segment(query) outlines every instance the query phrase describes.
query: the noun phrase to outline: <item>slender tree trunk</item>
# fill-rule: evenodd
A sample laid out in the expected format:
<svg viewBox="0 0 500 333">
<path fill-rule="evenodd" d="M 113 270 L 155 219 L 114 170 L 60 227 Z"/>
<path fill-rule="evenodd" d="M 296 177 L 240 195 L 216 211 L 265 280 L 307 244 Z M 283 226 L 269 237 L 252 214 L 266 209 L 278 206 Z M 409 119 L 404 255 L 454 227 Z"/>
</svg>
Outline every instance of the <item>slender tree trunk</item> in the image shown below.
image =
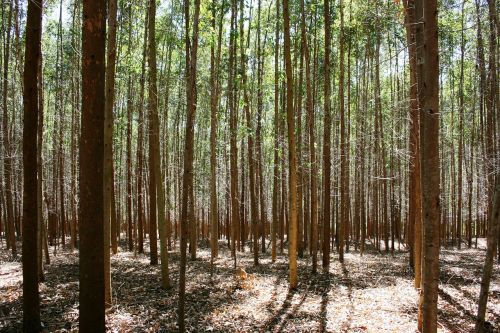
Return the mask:
<svg viewBox="0 0 500 333">
<path fill-rule="evenodd" d="M 330 227 L 331 211 L 330 207 L 331 203 L 331 122 L 330 97 L 330 54 L 331 34 L 330 9 L 329 0 L 324 0 L 324 12 L 325 44 L 324 67 L 324 126 L 323 149 L 323 219 L 323 268 L 326 269 L 329 267 L 330 259 Z"/>
<path fill-rule="evenodd" d="M 192 39 L 189 38 L 190 0 L 184 0 L 185 22 L 186 75 L 186 90 L 187 112 L 185 136 L 184 163 L 181 220 L 181 242 L 180 246 L 181 256 L 180 266 L 179 289 L 178 326 L 180 332 L 185 332 L 185 301 L 186 271 L 186 253 L 189 221 L 188 210 L 190 193 L 192 193 L 193 181 L 194 125 L 196 113 L 196 96 L 197 92 L 196 87 L 197 56 L 198 40 L 198 28 L 200 9 L 200 0 L 195 0 L 194 5 L 194 13 L 192 33 Z"/>
<path fill-rule="evenodd" d="M 37 142 L 37 221 L 37 225 L 38 266 L 38 276 L 39 282 L 43 282 L 45 280 L 43 266 L 43 247 L 45 239 L 45 225 L 43 217 L 43 157 L 42 153 L 43 147 L 43 136 L 44 108 L 43 110 L 44 103 L 44 99 L 43 95 L 44 91 L 42 65 L 43 67 L 43 61 L 41 51 L 38 60 L 39 61 L 37 70 L 38 72 L 38 107 Z"/>
<path fill-rule="evenodd" d="M 3 90 L 2 103 L 3 113 L 2 120 L 3 142 L 4 175 L 5 187 L 5 200 L 7 239 L 8 248 L 12 248 L 12 255 L 17 257 L 17 248 L 16 244 L 13 200 L 12 177 L 12 160 L 10 143 L 8 106 L 7 104 L 9 77 L 10 44 L 11 36 L 12 12 L 13 11 L 12 0 L 9 3 L 9 12 L 6 26 L 7 34 L 6 32 L 3 65 Z"/>
<path fill-rule="evenodd" d="M 416 288 L 420 288 L 421 278 L 421 228 L 422 224 L 421 205 L 421 195 L 420 160 L 420 130 L 418 89 L 417 78 L 417 62 L 416 33 L 415 0 L 404 1 L 405 9 L 405 16 L 406 34 L 409 54 L 410 76 L 410 128 L 409 145 L 410 149 L 409 178 L 408 188 L 409 194 L 409 221 L 410 227 L 414 232 L 414 238 L 410 237 L 410 262 L 413 262 L 415 274 L 415 279 L 414 284 Z"/>
<path fill-rule="evenodd" d="M 272 262 L 276 262 L 276 235 L 278 231 L 279 215 L 279 186 L 280 182 L 279 177 L 279 132 L 280 134 L 279 125 L 279 69 L 279 34 L 280 20 L 276 19 L 275 34 L 275 41 L 274 64 L 275 73 L 274 78 L 274 143 L 273 166 L 273 186 L 272 209 L 272 226 L 271 230 Z M 280 1 L 276 0 L 276 17 L 278 18 L 280 13 Z"/>
<path fill-rule="evenodd" d="M 134 250 L 134 241 L 136 240 L 135 229 L 133 226 L 132 209 L 132 144 L 131 140 L 132 132 L 132 111 L 133 107 L 131 73 L 129 73 L 127 80 L 127 96 L 126 100 L 127 116 L 126 133 L 127 131 L 126 142 L 126 213 L 128 233 L 129 237 L 128 242 L 128 247 L 129 251 Z M 127 58 L 131 58 L 132 28 L 132 4 L 129 4 L 128 9 L 128 49 Z M 117 254 L 117 223 L 111 223 L 111 245 L 113 254 Z"/>
<path fill-rule="evenodd" d="M 286 106 L 287 108 L 288 146 L 289 154 L 289 244 L 289 265 L 290 289 L 296 289 L 298 284 L 297 277 L 297 160 L 295 142 L 294 105 L 293 107 L 293 77 L 290 50 L 290 28 L 289 7 L 288 0 L 283 0 L 283 7 L 284 37 L 284 50 L 287 96 Z"/>
<path fill-rule="evenodd" d="M 312 268 L 313 273 L 317 271 L 317 236 L 318 231 L 317 224 L 317 209 L 318 205 L 317 192 L 317 171 L 315 145 L 315 132 L 314 134 L 315 123 L 311 87 L 310 55 L 306 30 L 305 7 L 304 0 L 301 0 L 300 4 L 301 8 L 301 32 L 302 44 L 305 60 L 306 90 L 306 107 L 309 139 L 310 185 L 310 206 L 311 244 Z"/>
<path fill-rule="evenodd" d="M 460 49 L 461 54 L 460 59 L 460 68 L 459 91 L 459 129 L 458 162 L 457 189 L 458 194 L 457 205 L 457 213 L 456 220 L 458 244 L 458 249 L 461 249 L 462 237 L 462 227 L 463 221 L 462 217 L 463 197 L 463 155 L 464 135 L 463 131 L 464 111 L 464 60 L 465 44 L 464 21 L 465 11 L 464 13 L 465 0 L 462 1 L 461 18 L 461 45 Z"/>
<path fill-rule="evenodd" d="M 210 170 L 211 174 L 210 183 L 210 224 L 211 246 L 211 254 L 212 264 L 214 259 L 218 257 L 218 218 L 217 195 L 217 176 L 216 172 L 217 168 L 217 156 L 216 152 L 217 144 L 217 115 L 219 99 L 219 69 L 221 54 L 222 26 L 223 18 L 223 11 L 221 7 L 221 12 L 218 30 L 217 47 L 217 54 L 215 54 L 215 46 L 213 42 L 211 46 L 211 70 L 210 74 L 211 94 L 211 114 L 210 137 L 210 149 L 211 153 L 210 158 Z M 216 5 L 215 1 L 212 1 L 212 27 L 215 35 L 216 23 Z"/>
<path fill-rule="evenodd" d="M 258 190 L 257 185 L 257 174 L 255 156 L 254 138 L 253 125 L 251 121 L 252 117 L 250 113 L 250 103 L 247 85 L 246 66 L 247 62 L 246 58 L 244 42 L 244 31 L 243 27 L 244 19 L 243 15 L 244 9 L 244 3 L 242 0 L 240 3 L 240 21 L 239 19 L 240 29 L 239 33 L 240 41 L 241 71 L 243 91 L 243 107 L 246 118 L 248 135 L 247 138 L 247 142 L 249 169 L 250 212 L 252 231 L 252 241 L 254 265 L 258 265 L 258 241 L 259 235 L 258 230 L 259 224 L 257 194 Z"/>
<path fill-rule="evenodd" d="M 110 258 L 110 245 L 111 237 L 116 237 L 110 233 L 111 225 L 112 193 L 113 179 L 112 175 L 113 171 L 113 109 L 114 103 L 116 48 L 117 9 L 117 0 L 110 0 L 109 4 L 108 31 L 106 73 L 106 88 L 104 138 L 104 167 L 103 171 L 104 193 L 104 199 L 103 203 L 104 209 L 104 258 L 105 280 L 105 297 L 106 307 L 112 306 L 112 300 Z"/>
<path fill-rule="evenodd" d="M 149 134 L 150 170 L 150 176 L 153 181 L 150 180 L 150 217 L 151 219 L 150 224 L 152 228 L 156 228 L 156 223 L 152 223 L 157 215 L 152 213 L 157 213 L 160 244 L 162 287 L 167 288 L 170 286 L 168 264 L 168 255 L 166 225 L 165 216 L 165 199 L 163 183 L 163 178 L 161 172 L 161 164 L 159 134 L 159 121 L 157 107 L 157 84 L 155 24 L 156 20 L 156 0 L 151 0 L 149 4 L 148 26 L 149 36 L 148 60 L 149 70 L 149 114 L 150 130 Z M 151 233 L 156 234 L 154 229 Z"/>
<path fill-rule="evenodd" d="M 137 167 L 136 171 L 137 175 L 137 207 L 138 235 L 138 252 L 143 253 L 144 249 L 145 219 L 145 203 L 143 199 L 145 181 L 143 176 L 144 162 L 144 128 L 145 124 L 144 111 L 144 101 L 145 79 L 145 67 L 147 55 L 148 28 L 148 24 L 145 24 L 144 31 L 143 51 L 140 81 L 139 114 L 138 130 L 137 149 Z M 149 9 L 146 9 L 145 20 L 147 23 Z"/>
<path fill-rule="evenodd" d="M 57 81 L 57 106 L 59 127 L 57 156 L 59 184 L 60 218 L 59 217 L 60 225 L 62 244 L 63 248 L 66 244 L 66 211 L 65 207 L 64 176 L 65 172 L 64 163 L 64 136 L 63 136 L 65 121 L 65 96 L 63 90 L 63 64 L 64 60 L 63 49 L 63 39 L 62 16 L 62 8 L 63 4 L 60 0 L 59 12 L 58 37 L 58 55 L 56 62 L 57 69 L 56 73 Z"/>
<path fill-rule="evenodd" d="M 235 60 L 236 38 L 236 21 L 237 9 L 236 0 L 232 0 L 231 11 L 231 24 L 229 48 L 229 63 L 228 86 L 228 100 L 230 112 L 229 126 L 230 134 L 230 189 L 231 211 L 231 238 L 233 239 L 233 243 L 231 247 L 231 252 L 236 266 L 236 252 L 235 247 L 236 231 L 236 227 L 239 223 L 238 204 L 238 175 L 237 158 L 238 154 L 237 149 L 237 131 L 238 119 L 235 100 L 235 85 L 234 81 L 235 71 Z"/>
<path fill-rule="evenodd" d="M 341 148 L 340 157 L 341 162 L 340 189 L 341 202 L 340 213 L 339 229 L 338 233 L 339 237 L 339 260 L 342 264 L 344 261 L 344 229 L 346 228 L 349 221 L 348 202 L 348 188 L 347 167 L 348 169 L 347 160 L 347 145 L 346 130 L 344 90 L 344 25 L 343 2 L 344 1 L 340 0 L 340 58 L 339 81 L 340 118 L 340 144 Z"/>
<path fill-rule="evenodd" d="M 72 252 L 77 245 L 76 229 L 77 227 L 77 201 L 76 174 L 77 170 L 76 161 L 77 143 L 76 136 L 77 124 L 76 126 L 78 106 L 80 102 L 79 95 L 77 91 L 79 87 L 78 82 L 79 78 L 77 71 L 78 66 L 76 52 L 72 59 L 71 80 L 71 113 L 70 152 L 71 156 L 70 167 L 71 186 L 70 195 L 70 208 L 71 214 L 70 229 L 71 233 L 70 246 Z M 79 5 L 75 2 L 73 5 L 73 10 L 72 29 L 77 30 L 77 22 L 79 23 L 77 16 L 77 10 L 79 9 Z M 71 44 L 74 49 L 77 48 L 76 43 L 77 35 L 72 33 Z"/>
<path fill-rule="evenodd" d="M 258 179 L 260 210 L 260 224 L 261 246 L 261 252 L 266 253 L 266 238 L 267 212 L 264 183 L 264 176 L 262 150 L 262 116 L 264 107 L 263 103 L 263 92 L 262 88 L 263 84 L 264 68 L 264 55 L 262 54 L 261 39 L 261 0 L 259 0 L 258 3 L 257 40 L 257 108 L 256 149 L 257 159 Z"/>
</svg>

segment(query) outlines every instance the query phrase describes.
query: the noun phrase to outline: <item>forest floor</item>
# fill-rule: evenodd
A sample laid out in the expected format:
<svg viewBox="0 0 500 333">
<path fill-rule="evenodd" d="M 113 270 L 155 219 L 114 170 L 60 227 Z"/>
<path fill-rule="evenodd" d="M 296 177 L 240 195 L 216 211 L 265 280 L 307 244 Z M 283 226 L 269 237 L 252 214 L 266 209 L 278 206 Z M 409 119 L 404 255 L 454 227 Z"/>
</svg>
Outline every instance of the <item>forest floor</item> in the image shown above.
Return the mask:
<svg viewBox="0 0 500 333">
<path fill-rule="evenodd" d="M 320 259 L 317 275 L 311 273 L 309 255 L 299 260 L 299 284 L 297 290 L 289 292 L 287 256 L 279 254 L 276 262 L 272 264 L 269 252 L 261 256 L 259 266 L 254 268 L 252 254 L 248 251 L 238 254 L 238 265 L 248 273 L 246 279 L 237 278 L 226 242 L 220 242 L 220 252 L 211 277 L 210 254 L 207 242 L 201 241 L 197 260 L 188 262 L 187 275 L 186 328 L 191 332 L 416 332 L 417 293 L 413 285 L 412 271 L 408 266 L 407 252 L 380 253 L 369 247 L 362 257 L 355 251 L 345 254 L 345 264 L 339 264 L 337 253 L 333 253 L 329 272 L 322 272 Z M 150 266 L 148 255 L 121 251 L 112 257 L 113 307 L 107 312 L 106 325 L 109 332 L 167 332 L 176 331 L 179 255 L 174 251 L 169 254 L 172 289 L 161 290 L 159 266 Z M 439 293 L 439 332 L 473 332 L 486 241 L 480 239 L 478 249 L 442 249 L 441 254 L 441 271 Z M 41 316 L 46 332 L 76 332 L 78 328 L 78 252 L 60 251 L 51 257 L 51 264 L 45 266 L 46 281 L 40 284 L 41 300 Z M 0 332 L 19 332 L 22 327 L 22 274 L 20 258 L 14 259 L 2 246 L 0 253 Z M 487 314 L 488 332 L 500 332 L 500 266 L 495 263 Z"/>
</svg>

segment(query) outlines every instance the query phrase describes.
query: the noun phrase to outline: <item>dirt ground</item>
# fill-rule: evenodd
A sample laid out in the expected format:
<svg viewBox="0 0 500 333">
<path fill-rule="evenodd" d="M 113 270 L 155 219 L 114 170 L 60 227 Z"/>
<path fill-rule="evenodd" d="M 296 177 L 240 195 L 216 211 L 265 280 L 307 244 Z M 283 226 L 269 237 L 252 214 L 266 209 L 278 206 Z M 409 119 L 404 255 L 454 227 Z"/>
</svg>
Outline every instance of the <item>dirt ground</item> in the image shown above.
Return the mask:
<svg viewBox="0 0 500 333">
<path fill-rule="evenodd" d="M 332 253 L 332 263 L 329 272 L 311 273 L 311 258 L 307 255 L 299 261 L 299 285 L 296 291 L 289 291 L 287 255 L 278 255 L 278 260 L 272 264 L 269 251 L 260 257 L 260 266 L 254 267 L 251 252 L 238 253 L 238 263 L 248 274 L 246 279 L 236 278 L 227 244 L 220 241 L 220 259 L 215 261 L 215 267 L 211 276 L 210 255 L 206 242 L 201 242 L 197 261 L 188 261 L 187 278 L 186 328 L 191 332 L 416 332 L 417 292 L 413 286 L 412 272 L 408 266 L 408 254 L 404 252 L 379 253 L 369 248 L 362 257 L 355 251 L 346 254 L 344 266 L 338 262 L 336 253 Z M 172 288 L 168 290 L 160 289 L 160 266 L 150 266 L 148 254 L 126 253 L 122 247 L 120 253 L 112 257 L 113 307 L 108 311 L 106 320 L 108 332 L 176 332 L 176 313 L 178 298 L 178 248 L 169 254 Z M 481 274 L 485 251 L 485 240 L 479 240 L 479 249 L 443 249 L 441 253 L 441 272 L 439 292 L 439 332 L 473 332 Z M 49 332 L 74 332 L 78 330 L 78 252 L 60 251 L 56 256 L 51 255 L 51 264 L 45 266 L 46 281 L 40 284 L 41 300 L 41 316 L 45 330 Z M 14 260 L 1 244 L 0 257 L 0 332 L 19 332 L 22 327 L 22 275 L 20 257 Z M 500 332 L 500 266 L 495 263 L 487 315 L 489 332 Z"/>
</svg>

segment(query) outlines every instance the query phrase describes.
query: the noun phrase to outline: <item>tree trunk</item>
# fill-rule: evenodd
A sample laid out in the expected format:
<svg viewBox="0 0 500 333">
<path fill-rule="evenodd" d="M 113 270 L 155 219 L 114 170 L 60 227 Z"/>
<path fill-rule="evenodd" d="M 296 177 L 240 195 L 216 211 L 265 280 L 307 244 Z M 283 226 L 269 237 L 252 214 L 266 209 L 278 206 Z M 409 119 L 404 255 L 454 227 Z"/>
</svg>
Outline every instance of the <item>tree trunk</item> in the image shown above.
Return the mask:
<svg viewBox="0 0 500 333">
<path fill-rule="evenodd" d="M 231 238 L 233 239 L 233 243 L 231 247 L 231 252 L 236 265 L 236 252 L 235 247 L 236 231 L 236 227 L 239 223 L 238 204 L 238 175 L 237 158 L 238 154 L 237 149 L 237 131 L 238 119 L 235 100 L 235 85 L 234 81 L 235 71 L 236 27 L 236 21 L 237 9 L 236 0 L 232 0 L 231 9 L 231 24 L 229 50 L 228 97 L 229 110 L 230 151 L 230 189 L 231 211 Z"/>
<path fill-rule="evenodd" d="M 420 132 L 419 109 L 417 74 L 417 62 L 416 33 L 415 0 L 404 1 L 405 9 L 405 19 L 406 33 L 409 56 L 410 78 L 410 128 L 409 145 L 410 151 L 408 192 L 409 190 L 409 222 L 411 227 L 414 232 L 414 238 L 410 238 L 410 255 L 413 259 L 415 278 L 414 284 L 416 288 L 420 288 L 421 278 L 421 240 L 421 229 L 422 225 L 421 204 L 420 154 Z"/>
<path fill-rule="evenodd" d="M 318 205 L 317 192 L 317 171 L 315 145 L 315 135 L 314 133 L 315 123 L 312 97 L 311 86 L 310 56 L 306 30 L 305 7 L 304 0 L 301 0 L 300 4 L 301 8 L 301 34 L 303 51 L 305 59 L 306 93 L 306 105 L 307 121 L 309 140 L 310 184 L 310 209 L 311 240 L 312 272 L 317 272 L 317 210 Z"/>
<path fill-rule="evenodd" d="M 147 53 L 148 29 L 148 24 L 145 24 L 144 31 L 144 35 L 141 73 L 140 80 L 139 114 L 137 149 L 137 167 L 136 171 L 137 175 L 137 200 L 138 242 L 138 253 L 144 253 L 144 248 L 145 220 L 145 203 L 143 199 L 144 187 L 145 184 L 143 175 L 144 163 L 144 128 L 145 124 L 144 113 L 144 100 L 145 78 L 145 68 Z M 147 23 L 149 9 L 146 9 L 145 20 Z"/>
<path fill-rule="evenodd" d="M 23 175 L 24 179 L 23 198 L 23 247 L 22 256 L 23 278 L 23 328 L 25 332 L 37 332 L 41 329 L 38 281 L 38 258 L 37 254 L 38 228 L 38 206 L 39 199 L 37 188 L 37 155 L 38 150 L 37 141 L 39 109 L 39 98 L 38 94 L 39 88 L 39 65 L 41 53 L 42 9 L 43 3 L 29 2 L 26 25 L 26 40 L 24 72 L 24 101 L 23 153 Z"/>
<path fill-rule="evenodd" d="M 198 38 L 198 28 L 200 9 L 200 0 L 195 0 L 194 5 L 194 15 L 192 33 L 192 38 L 190 41 L 189 32 L 189 22 L 190 16 L 189 12 L 190 4 L 189 0 L 184 0 L 185 22 L 185 39 L 186 61 L 186 88 L 187 114 L 185 132 L 184 161 L 183 188 L 182 192 L 181 225 L 181 241 L 180 248 L 181 256 L 180 261 L 178 323 L 179 331 L 185 333 L 185 302 L 186 272 L 186 255 L 189 219 L 188 212 L 189 202 L 189 198 L 193 185 L 193 164 L 194 142 L 194 125 L 196 113 L 196 96 L 197 92 L 196 85 L 197 58 Z"/>
<path fill-rule="evenodd" d="M 157 76 L 155 27 L 156 17 L 156 0 L 151 0 L 149 4 L 148 26 L 149 34 L 149 55 L 148 59 L 149 71 L 149 122 L 150 127 L 149 138 L 149 142 L 150 162 L 150 176 L 153 181 L 150 180 L 150 218 L 151 218 L 150 225 L 156 229 L 156 223 L 152 223 L 156 215 L 151 213 L 157 213 L 160 244 L 162 287 L 167 288 L 170 286 L 168 264 L 168 255 L 166 225 L 165 216 L 165 199 L 163 183 L 163 178 L 161 172 L 161 164 L 159 134 L 159 121 L 157 107 Z M 151 232 L 155 235 L 155 229 Z M 153 203 L 156 203 L 156 207 Z"/>
<path fill-rule="evenodd" d="M 488 230 L 486 256 L 483 271 L 478 306 L 478 310 L 475 329 L 476 333 L 481 333 L 485 331 L 485 317 L 491 278 L 492 274 L 494 257 L 496 249 L 498 245 L 498 233 L 500 209 L 500 176 L 498 172 L 496 174 L 496 182 L 494 196 L 493 211 L 489 218 L 490 222 L 490 226 Z"/>
<path fill-rule="evenodd" d="M 286 104 L 287 110 L 288 139 L 289 161 L 289 248 L 289 267 L 290 289 L 296 289 L 298 284 L 297 277 L 297 160 L 295 142 L 294 105 L 293 107 L 293 77 L 290 50 L 290 28 L 289 7 L 288 0 L 283 0 L 283 7 L 284 37 L 284 50 L 287 96 Z"/>
<path fill-rule="evenodd" d="M 278 230 L 279 216 L 279 186 L 280 182 L 279 177 L 279 132 L 280 134 L 279 126 L 280 120 L 279 113 L 279 34 L 280 20 L 276 19 L 275 34 L 275 41 L 274 64 L 275 68 L 274 83 L 274 143 L 273 166 L 273 186 L 272 209 L 272 226 L 271 230 L 272 262 L 276 262 L 276 235 Z M 276 17 L 279 18 L 280 8 L 280 1 L 276 0 Z"/>
<path fill-rule="evenodd" d="M 96 244 L 104 244 L 103 170 L 104 160 L 104 128 L 105 72 L 106 6 L 105 2 L 99 2 L 83 0 L 82 53 L 82 120 L 80 154 L 80 275 L 80 305 L 79 326 L 80 332 L 105 332 L 104 263 L 104 246 L 96 246 Z"/>
<path fill-rule="evenodd" d="M 324 67 L 324 126 L 323 149 L 323 192 L 323 263 L 323 268 L 326 269 L 329 267 L 330 259 L 330 229 L 331 211 L 330 207 L 331 203 L 331 123 L 330 98 L 330 52 L 331 34 L 330 11 L 329 0 L 324 0 L 324 14 L 325 44 Z"/>
<path fill-rule="evenodd" d="M 344 1 L 340 0 L 340 53 L 339 86 L 340 114 L 340 144 L 341 148 L 340 157 L 341 163 L 340 188 L 340 198 L 341 202 L 340 213 L 339 229 L 338 233 L 339 237 L 339 260 L 342 264 L 344 261 L 344 229 L 346 228 L 349 221 L 348 202 L 348 188 L 347 167 L 348 169 L 347 160 L 347 146 L 348 138 L 346 138 L 346 129 L 344 91 L 344 25 L 343 2 Z"/>
<path fill-rule="evenodd" d="M 424 31 L 423 45 L 416 45 L 423 48 L 422 80 L 423 84 L 420 88 L 423 96 L 420 114 L 421 124 L 421 150 L 423 209 L 423 250 L 422 273 L 423 301 L 422 315 L 423 320 L 422 333 L 437 332 L 437 311 L 439 272 L 439 238 L 440 216 L 440 172 L 439 149 L 439 73 L 437 15 L 437 0 L 428 0 L 423 4 Z"/>
<path fill-rule="evenodd" d="M 112 306 L 112 300 L 110 258 L 110 239 L 116 235 L 111 235 L 111 231 L 112 187 L 114 185 L 112 181 L 113 165 L 113 109 L 114 103 L 116 48 L 117 9 L 117 0 L 110 0 L 109 4 L 108 31 L 108 37 L 106 69 L 106 96 L 105 105 L 104 144 L 104 168 L 103 166 L 104 199 L 103 203 L 104 209 L 104 258 L 105 280 L 105 297 L 106 307 Z"/>
<path fill-rule="evenodd" d="M 8 107 L 7 104 L 9 77 L 9 68 L 11 31 L 12 13 L 13 10 L 12 1 L 9 1 L 9 12 L 7 22 L 7 31 L 4 52 L 3 85 L 2 107 L 3 111 L 2 123 L 3 139 L 3 149 L 5 189 L 5 203 L 6 219 L 7 241 L 7 248 L 12 248 L 12 254 L 15 258 L 17 255 L 17 251 L 15 231 L 12 180 L 12 160 L 10 143 Z"/>
<path fill-rule="evenodd" d="M 211 70 L 210 74 L 211 96 L 211 109 L 210 142 L 210 170 L 211 174 L 210 181 L 210 225 L 211 247 L 211 254 L 212 264 L 214 259 L 218 257 L 218 218 L 217 195 L 217 176 L 216 172 L 217 168 L 217 156 L 216 152 L 217 144 L 217 115 L 219 99 L 219 70 L 221 55 L 222 26 L 223 18 L 223 11 L 221 7 L 221 12 L 218 30 L 217 47 L 217 54 L 215 54 L 215 47 L 213 43 L 211 46 Z M 215 35 L 216 23 L 216 5 L 215 1 L 212 1 L 212 27 Z"/>
</svg>

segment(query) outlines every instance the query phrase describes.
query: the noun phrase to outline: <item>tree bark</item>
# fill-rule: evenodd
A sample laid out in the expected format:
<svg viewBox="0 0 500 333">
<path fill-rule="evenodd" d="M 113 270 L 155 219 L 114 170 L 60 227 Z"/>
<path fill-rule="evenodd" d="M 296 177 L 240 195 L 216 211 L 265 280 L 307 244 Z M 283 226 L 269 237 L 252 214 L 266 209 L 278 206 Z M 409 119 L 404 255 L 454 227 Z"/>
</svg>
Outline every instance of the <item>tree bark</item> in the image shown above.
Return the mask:
<svg viewBox="0 0 500 333">
<path fill-rule="evenodd" d="M 324 0 L 324 24 L 325 34 L 324 77 L 324 126 L 323 149 L 323 192 L 323 250 L 323 268 L 326 270 L 330 263 L 330 229 L 331 211 L 330 207 L 331 203 L 331 122 L 330 99 L 330 50 L 331 38 L 330 7 L 329 0 Z"/>
<path fill-rule="evenodd" d="M 297 273 L 297 160 L 295 142 L 295 133 L 293 95 L 293 80 L 292 65 L 290 51 L 290 28 L 289 7 L 288 0 L 283 0 L 283 7 L 284 37 L 284 50 L 287 96 L 286 104 L 287 110 L 288 144 L 289 170 L 289 254 L 289 269 L 290 289 L 296 289 L 298 284 Z"/>
<path fill-rule="evenodd" d="M 13 10 L 12 1 L 9 1 L 9 11 L 7 23 L 3 63 L 3 90 L 2 103 L 3 113 L 2 120 L 3 142 L 4 175 L 5 187 L 5 203 L 6 219 L 7 241 L 7 248 L 11 247 L 13 257 L 17 256 L 17 248 L 16 244 L 13 200 L 12 177 L 12 160 L 10 143 L 8 107 L 7 103 L 9 78 L 9 68 L 11 31 L 12 13 Z"/>
<path fill-rule="evenodd" d="M 157 214 L 151 214 L 157 212 L 160 244 L 162 287 L 167 288 L 170 286 L 168 264 L 168 255 L 166 225 L 165 216 L 165 199 L 163 183 L 163 178 L 161 172 L 161 164 L 159 134 L 159 120 L 157 108 L 157 76 L 155 27 L 156 17 L 156 0 L 151 0 L 149 4 L 149 18 L 148 22 L 149 40 L 148 58 L 149 72 L 149 114 L 150 130 L 149 134 L 150 170 L 150 176 L 154 181 L 150 181 L 150 219 L 151 217 L 150 225 L 156 228 L 156 223 L 152 223 Z M 154 234 L 156 231 L 149 231 Z M 156 203 L 156 207 L 153 203 Z"/>
<path fill-rule="evenodd" d="M 211 247 L 211 254 L 212 264 L 214 259 L 218 257 L 218 218 L 217 195 L 217 176 L 216 172 L 217 168 L 217 115 L 219 99 L 219 70 L 221 54 L 222 27 L 223 17 L 224 15 L 221 7 L 220 19 L 218 28 L 217 49 L 217 55 L 215 52 L 214 39 L 211 48 L 211 69 L 210 73 L 211 99 L 210 152 L 210 170 L 211 174 L 210 179 L 210 225 Z M 212 16 L 211 21 L 215 36 L 216 22 L 216 1 L 212 0 Z"/>
<path fill-rule="evenodd" d="M 437 7 L 437 0 L 428 0 L 423 4 L 424 30 L 423 45 L 416 45 L 423 48 L 423 73 L 421 86 L 423 101 L 420 112 L 421 126 L 421 150 L 423 209 L 423 250 L 422 273 L 423 301 L 423 320 L 422 333 L 437 332 L 437 310 L 439 274 L 439 259 L 440 197 L 440 171 L 439 148 L 439 73 Z"/>
<path fill-rule="evenodd" d="M 279 186 L 280 182 L 279 177 L 279 139 L 280 135 L 279 124 L 280 123 L 279 118 L 279 27 L 280 1 L 276 0 L 276 14 L 275 39 L 274 66 L 275 71 L 274 80 L 274 143 L 273 166 L 273 186 L 272 209 L 272 217 L 271 240 L 272 248 L 271 252 L 272 262 L 276 262 L 276 239 L 280 214 L 279 213 Z"/>
<path fill-rule="evenodd" d="M 192 38 L 189 37 L 189 22 L 190 16 L 189 12 L 190 4 L 189 0 L 184 0 L 185 24 L 185 40 L 186 62 L 186 89 L 187 113 L 185 133 L 184 166 L 181 217 L 180 221 L 181 225 L 181 239 L 180 248 L 181 256 L 180 261 L 179 294 L 178 321 L 179 332 L 185 332 L 185 302 L 186 272 L 186 255 L 188 233 L 189 217 L 188 210 L 190 193 L 192 193 L 193 181 L 193 165 L 194 143 L 194 125 L 196 113 L 196 96 L 197 92 L 196 85 L 197 56 L 198 40 L 198 30 L 200 10 L 200 0 L 195 0 L 194 5 L 194 14 L 192 32 Z"/>
<path fill-rule="evenodd" d="M 39 79 L 39 65 L 41 54 L 42 8 L 43 2 L 37 3 L 29 1 L 26 25 L 26 40 L 24 72 L 24 108 L 23 149 L 23 175 L 24 179 L 23 198 L 23 247 L 22 256 L 23 278 L 23 331 L 28 332 L 37 332 L 41 329 L 38 281 L 38 258 L 37 254 L 38 246 L 38 214 L 34 213 L 38 211 L 38 203 L 39 199 L 37 188 L 37 156 L 38 149 L 37 140 L 39 109 L 38 91 Z"/>
<path fill-rule="evenodd" d="M 116 235 L 111 235 L 111 217 L 112 201 L 113 171 L 113 110 L 115 94 L 115 73 L 116 51 L 117 8 L 117 0 L 109 0 L 108 32 L 106 70 L 106 90 L 104 130 L 104 164 L 103 169 L 104 197 L 103 201 L 104 211 L 104 253 L 105 285 L 105 297 L 106 307 L 112 306 L 112 300 L 110 256 L 110 245 L 111 237 L 116 237 Z"/>
<path fill-rule="evenodd" d="M 232 0 L 231 9 L 231 24 L 229 50 L 228 97 L 229 110 L 230 152 L 230 189 L 231 211 L 231 237 L 233 240 L 231 247 L 231 252 L 236 266 L 236 251 L 235 247 L 236 233 L 236 227 L 239 223 L 238 204 L 238 175 L 237 158 L 238 154 L 237 147 L 237 132 L 238 118 L 236 110 L 235 95 L 235 85 L 234 81 L 235 71 L 236 27 L 236 21 L 237 9 L 236 0 Z"/>
<path fill-rule="evenodd" d="M 103 170 L 104 160 L 104 130 L 105 70 L 106 8 L 105 2 L 83 0 L 82 52 L 82 119 L 80 153 L 80 279 L 80 307 L 79 326 L 80 332 L 105 332 L 104 266 L 104 246 L 96 246 L 96 244 L 104 244 Z"/>
<path fill-rule="evenodd" d="M 138 235 L 138 243 L 137 245 L 139 253 L 144 253 L 144 248 L 145 220 L 145 205 L 143 194 L 144 196 L 144 187 L 145 183 L 143 174 L 144 162 L 144 125 L 144 100 L 145 78 L 145 67 L 147 55 L 148 28 L 148 24 L 145 24 L 144 31 L 143 52 L 142 57 L 141 68 L 139 100 L 139 114 L 137 148 L 137 167 L 136 171 L 137 175 L 137 213 Z M 147 23 L 149 9 L 146 9 L 145 20 Z"/>
</svg>

